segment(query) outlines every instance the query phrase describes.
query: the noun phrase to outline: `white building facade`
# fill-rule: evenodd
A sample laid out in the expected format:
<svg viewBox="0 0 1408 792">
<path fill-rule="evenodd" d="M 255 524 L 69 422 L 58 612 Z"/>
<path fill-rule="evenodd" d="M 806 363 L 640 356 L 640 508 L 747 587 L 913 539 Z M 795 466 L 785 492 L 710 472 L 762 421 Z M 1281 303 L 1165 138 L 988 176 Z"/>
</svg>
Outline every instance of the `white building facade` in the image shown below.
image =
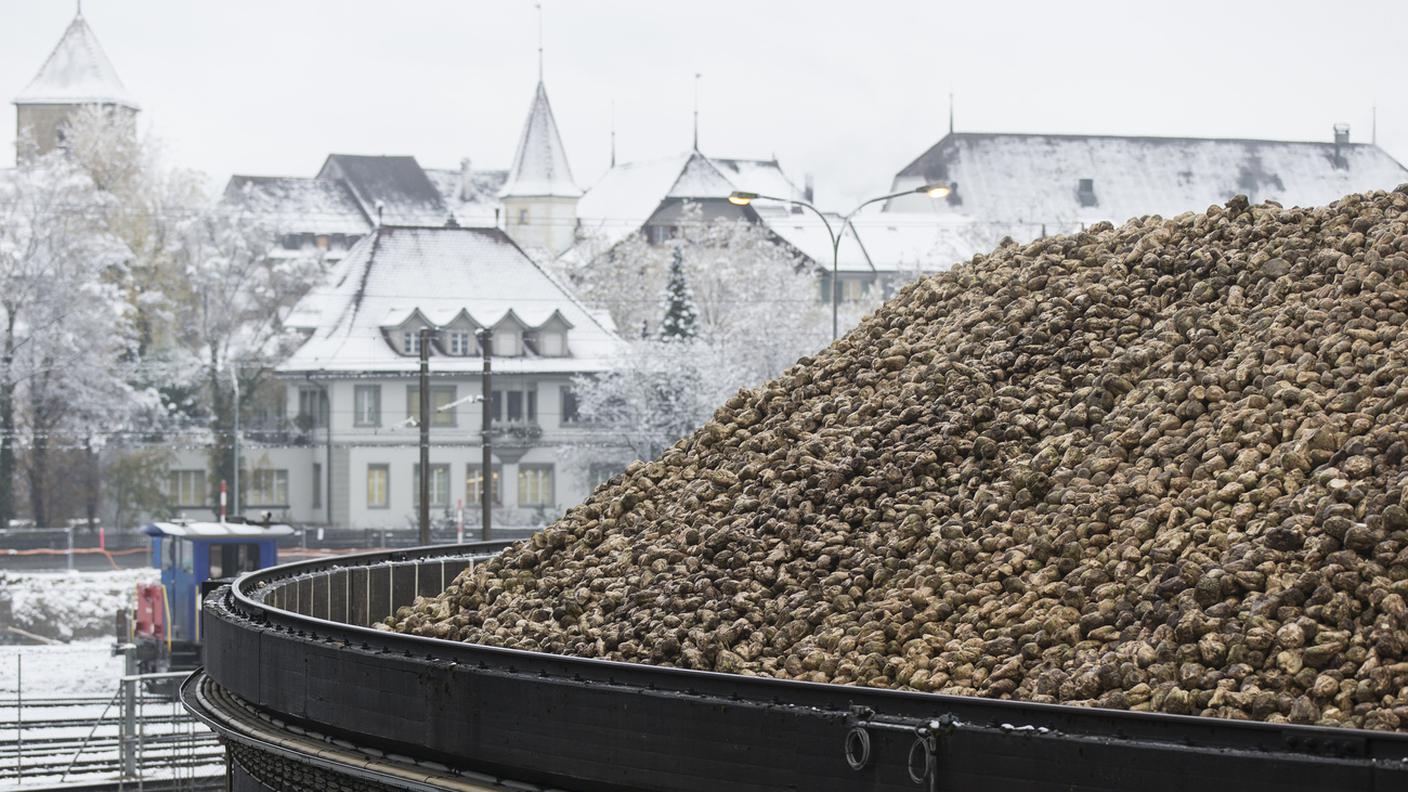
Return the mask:
<svg viewBox="0 0 1408 792">
<path fill-rule="evenodd" d="M 416 524 L 419 492 L 419 341 L 422 328 L 432 330 L 430 358 L 431 440 L 429 478 L 432 519 L 453 525 L 461 512 L 471 536 L 479 525 L 481 496 L 489 480 L 496 527 L 530 527 L 545 524 L 623 468 L 633 457 L 609 432 L 580 420 L 572 387 L 574 377 L 604 372 L 613 365 L 621 343 L 606 317 L 581 305 L 569 290 L 531 260 L 502 230 L 480 228 L 383 226 L 370 232 L 294 310 L 288 322 L 307 336 L 303 344 L 276 372 L 287 391 L 284 409 L 292 429 L 276 436 L 247 435 L 242 448 L 241 511 L 301 524 L 372 530 L 412 529 Z M 219 505 L 205 502 L 206 453 L 179 452 L 168 483 L 181 511 L 192 518 L 212 515 Z M 477 332 L 492 330 L 491 471 L 483 471 L 483 356 Z"/>
</svg>

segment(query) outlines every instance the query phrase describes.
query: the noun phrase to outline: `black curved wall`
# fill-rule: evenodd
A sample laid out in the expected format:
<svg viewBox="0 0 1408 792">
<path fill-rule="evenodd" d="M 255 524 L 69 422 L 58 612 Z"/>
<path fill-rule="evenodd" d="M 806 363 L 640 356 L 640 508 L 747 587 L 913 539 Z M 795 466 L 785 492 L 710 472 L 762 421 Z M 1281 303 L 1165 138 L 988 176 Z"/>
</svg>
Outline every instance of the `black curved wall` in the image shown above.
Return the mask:
<svg viewBox="0 0 1408 792">
<path fill-rule="evenodd" d="M 249 575 L 210 599 L 205 610 L 206 671 L 217 684 L 260 709 L 376 750 L 583 792 L 645 790 L 971 790 L 1408 790 L 1408 735 L 1119 712 L 805 683 L 641 666 L 506 650 L 370 630 L 364 626 L 419 594 L 433 594 L 469 562 L 467 556 L 497 547 L 463 546 L 295 564 Z M 843 752 L 848 732 L 863 729 L 871 748 L 864 768 L 852 770 Z"/>
</svg>

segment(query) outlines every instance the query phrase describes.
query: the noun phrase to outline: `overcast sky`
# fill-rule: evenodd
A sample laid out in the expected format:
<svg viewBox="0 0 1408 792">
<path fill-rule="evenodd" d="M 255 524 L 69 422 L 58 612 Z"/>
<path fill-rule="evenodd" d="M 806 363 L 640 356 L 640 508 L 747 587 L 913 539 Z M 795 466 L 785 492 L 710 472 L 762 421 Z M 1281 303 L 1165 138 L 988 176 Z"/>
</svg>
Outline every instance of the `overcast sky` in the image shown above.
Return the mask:
<svg viewBox="0 0 1408 792">
<path fill-rule="evenodd" d="M 1333 122 L 1350 122 L 1353 141 L 1369 140 L 1372 105 L 1378 105 L 1378 142 L 1401 162 L 1408 162 L 1408 89 L 1403 88 L 1408 1 L 1270 2 L 903 2 L 716 0 L 707 3 L 652 0 L 545 0 L 546 82 L 577 182 L 589 187 L 608 165 L 613 100 L 619 161 L 660 156 L 690 147 L 694 73 L 701 73 L 701 150 L 715 156 L 778 157 L 797 182 L 814 173 L 820 201 L 835 209 L 887 190 L 892 175 L 945 134 L 950 89 L 956 94 L 957 130 L 1249 137 L 1329 141 Z M 84 12 L 125 84 L 143 106 L 143 128 L 163 140 L 170 161 L 207 172 L 217 187 L 232 173 L 312 176 L 328 152 L 414 154 L 423 165 L 448 167 L 468 155 L 478 168 L 508 167 L 537 75 L 537 23 L 532 1 L 404 0 L 86 0 Z M 0 0 L 0 93 L 11 98 L 31 80 L 74 13 L 67 0 Z M 14 108 L 8 105 L 0 140 L 13 160 Z"/>
</svg>

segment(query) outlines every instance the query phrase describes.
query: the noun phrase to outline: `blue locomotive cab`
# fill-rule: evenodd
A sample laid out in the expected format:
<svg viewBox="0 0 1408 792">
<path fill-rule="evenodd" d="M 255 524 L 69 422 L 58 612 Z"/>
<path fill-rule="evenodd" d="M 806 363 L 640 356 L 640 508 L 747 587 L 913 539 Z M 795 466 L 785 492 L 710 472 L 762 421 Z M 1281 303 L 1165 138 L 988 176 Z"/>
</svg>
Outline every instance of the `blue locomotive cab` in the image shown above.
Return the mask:
<svg viewBox="0 0 1408 792">
<path fill-rule="evenodd" d="M 244 573 L 272 566 L 277 563 L 277 543 L 280 538 L 294 535 L 289 525 L 236 522 L 206 522 L 173 521 L 151 523 L 143 529 L 150 538 L 150 561 L 160 572 L 160 585 L 138 586 L 136 611 L 132 624 L 132 641 L 137 644 L 144 671 L 162 671 L 194 668 L 200 661 L 200 610 L 203 585 L 209 581 L 231 580 Z"/>
</svg>

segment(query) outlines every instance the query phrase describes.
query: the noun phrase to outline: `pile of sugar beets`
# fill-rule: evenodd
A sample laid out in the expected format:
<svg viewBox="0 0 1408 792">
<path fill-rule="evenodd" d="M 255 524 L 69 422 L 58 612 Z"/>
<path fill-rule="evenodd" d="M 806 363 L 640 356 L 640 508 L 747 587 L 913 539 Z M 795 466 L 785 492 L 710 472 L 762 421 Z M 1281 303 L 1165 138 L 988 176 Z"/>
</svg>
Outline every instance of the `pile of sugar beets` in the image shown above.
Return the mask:
<svg viewBox="0 0 1408 792">
<path fill-rule="evenodd" d="M 841 340 L 759 388 L 738 393 L 706 425 L 653 461 L 634 464 L 550 527 L 455 580 L 443 594 L 402 609 L 381 628 L 496 646 L 791 679 L 1267 721 L 1408 730 L 1408 185 L 1304 210 L 1242 199 L 1168 219 L 1153 216 L 999 249 L 909 286 Z"/>
</svg>

